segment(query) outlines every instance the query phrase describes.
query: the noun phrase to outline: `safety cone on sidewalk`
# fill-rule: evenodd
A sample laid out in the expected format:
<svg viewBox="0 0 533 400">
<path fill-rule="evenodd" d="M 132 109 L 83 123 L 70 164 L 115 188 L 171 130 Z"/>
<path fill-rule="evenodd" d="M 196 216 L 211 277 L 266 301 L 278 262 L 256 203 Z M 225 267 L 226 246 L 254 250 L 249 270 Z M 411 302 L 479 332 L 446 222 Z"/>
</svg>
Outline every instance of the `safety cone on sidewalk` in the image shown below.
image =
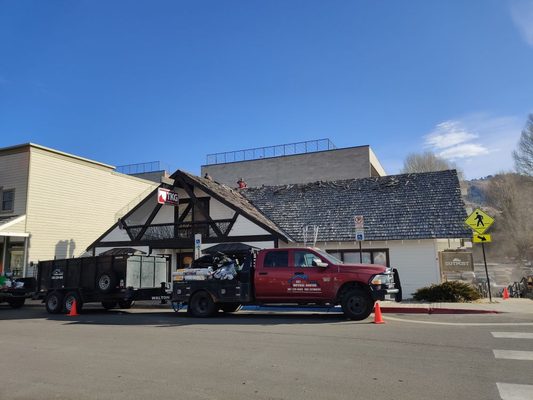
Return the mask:
<svg viewBox="0 0 533 400">
<path fill-rule="evenodd" d="M 505 300 L 509 299 L 509 293 L 507 287 L 505 287 L 503 291 L 502 299 L 503 298 Z"/>
<path fill-rule="evenodd" d="M 380 305 L 377 301 L 375 304 L 374 315 L 374 323 L 377 324 L 382 324 L 386 322 L 382 319 L 381 308 L 380 310 Z"/>
<path fill-rule="evenodd" d="M 72 303 L 72 305 L 69 313 L 68 316 L 78 316 L 81 314 L 78 314 L 77 309 L 77 303 L 75 299 L 74 299 Z"/>
</svg>

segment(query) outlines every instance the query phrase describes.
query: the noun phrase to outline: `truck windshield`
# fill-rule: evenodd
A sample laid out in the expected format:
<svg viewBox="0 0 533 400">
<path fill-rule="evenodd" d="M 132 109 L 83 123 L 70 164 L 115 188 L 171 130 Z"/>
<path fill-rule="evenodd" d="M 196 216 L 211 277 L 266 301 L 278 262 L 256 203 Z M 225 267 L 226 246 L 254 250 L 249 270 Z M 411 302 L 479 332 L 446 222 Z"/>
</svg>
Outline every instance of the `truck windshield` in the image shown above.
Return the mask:
<svg viewBox="0 0 533 400">
<path fill-rule="evenodd" d="M 318 249 L 313 249 L 329 262 L 336 265 L 341 264 L 343 264 L 343 262 L 332 255 L 322 250 Z"/>
</svg>

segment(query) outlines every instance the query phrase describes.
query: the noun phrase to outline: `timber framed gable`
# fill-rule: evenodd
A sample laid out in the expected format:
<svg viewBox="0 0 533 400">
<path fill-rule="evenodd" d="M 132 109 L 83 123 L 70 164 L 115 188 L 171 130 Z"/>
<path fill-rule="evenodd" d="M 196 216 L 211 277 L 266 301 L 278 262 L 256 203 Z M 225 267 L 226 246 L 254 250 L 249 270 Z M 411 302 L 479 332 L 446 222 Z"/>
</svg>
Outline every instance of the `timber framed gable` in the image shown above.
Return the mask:
<svg viewBox="0 0 533 400">
<path fill-rule="evenodd" d="M 201 234 L 203 243 L 279 241 L 289 242 L 293 240 L 266 217 L 238 192 L 227 186 L 177 170 L 168 180 L 159 187 L 177 192 L 179 199 L 177 207 L 157 203 L 157 189 L 152 192 L 86 249 L 93 250 L 97 247 L 116 247 L 147 246 L 151 248 L 192 248 L 195 234 Z"/>
</svg>

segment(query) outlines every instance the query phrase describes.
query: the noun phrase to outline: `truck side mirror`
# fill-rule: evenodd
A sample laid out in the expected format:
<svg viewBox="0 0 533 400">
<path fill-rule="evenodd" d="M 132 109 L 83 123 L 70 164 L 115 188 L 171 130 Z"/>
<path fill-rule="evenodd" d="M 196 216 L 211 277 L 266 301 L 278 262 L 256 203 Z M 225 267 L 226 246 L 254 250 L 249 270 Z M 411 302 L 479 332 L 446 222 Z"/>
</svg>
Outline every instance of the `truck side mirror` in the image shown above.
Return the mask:
<svg viewBox="0 0 533 400">
<path fill-rule="evenodd" d="M 312 262 L 312 265 L 316 267 L 319 267 L 324 268 L 328 267 L 328 264 L 322 261 L 318 258 L 314 258 Z"/>
</svg>

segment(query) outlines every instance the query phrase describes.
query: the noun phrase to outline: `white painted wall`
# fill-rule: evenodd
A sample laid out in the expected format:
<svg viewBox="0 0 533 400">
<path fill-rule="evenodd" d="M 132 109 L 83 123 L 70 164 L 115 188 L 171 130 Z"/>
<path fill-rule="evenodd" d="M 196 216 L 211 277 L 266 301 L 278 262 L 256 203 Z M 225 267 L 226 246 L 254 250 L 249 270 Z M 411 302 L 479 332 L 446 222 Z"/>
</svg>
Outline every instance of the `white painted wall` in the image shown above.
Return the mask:
<svg viewBox="0 0 533 400">
<path fill-rule="evenodd" d="M 102 242 L 121 241 L 127 241 L 131 240 L 127 233 L 125 229 L 121 229 L 117 226 L 107 235 L 102 239 Z"/>
<path fill-rule="evenodd" d="M 211 218 L 215 220 L 220 219 L 230 219 L 234 217 L 235 211 L 214 198 L 211 198 L 209 208 L 210 206 L 210 214 Z"/>
<path fill-rule="evenodd" d="M 268 234 L 270 233 L 258 226 L 254 223 L 241 215 L 239 215 L 233 227 L 228 236 L 261 235 Z"/>
</svg>

